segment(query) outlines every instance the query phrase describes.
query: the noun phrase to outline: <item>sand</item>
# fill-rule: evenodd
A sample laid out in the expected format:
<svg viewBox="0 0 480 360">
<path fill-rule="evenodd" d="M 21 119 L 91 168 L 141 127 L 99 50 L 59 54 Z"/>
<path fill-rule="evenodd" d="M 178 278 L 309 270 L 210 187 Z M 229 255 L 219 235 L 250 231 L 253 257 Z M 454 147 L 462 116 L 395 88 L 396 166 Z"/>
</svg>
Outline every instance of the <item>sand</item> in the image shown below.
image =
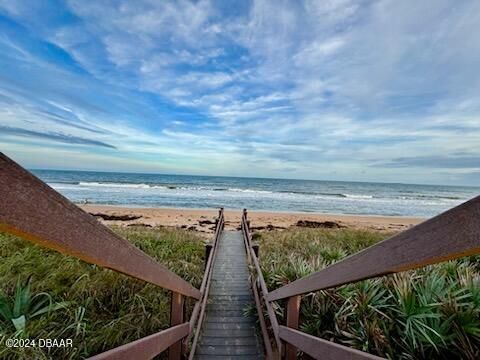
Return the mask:
<svg viewBox="0 0 480 360">
<path fill-rule="evenodd" d="M 161 226 L 182 228 L 206 234 L 212 234 L 214 227 L 214 220 L 218 214 L 218 210 L 200 209 L 143 208 L 124 207 L 88 204 L 90 205 L 80 205 L 84 210 L 92 214 L 96 214 L 100 221 L 106 224 L 125 226 Z M 424 218 L 404 217 L 347 215 L 303 213 L 270 212 L 258 211 L 249 211 L 248 216 L 253 230 L 262 231 L 281 230 L 296 226 L 299 221 L 303 221 L 303 226 L 333 226 L 389 232 L 397 232 L 405 230 L 425 220 Z M 240 226 L 241 210 L 225 210 L 225 229 L 234 229 Z M 103 220 L 106 216 L 119 216 L 125 219 Z M 316 223 L 305 223 L 308 221 Z M 315 224 L 329 222 L 325 224 Z"/>
</svg>

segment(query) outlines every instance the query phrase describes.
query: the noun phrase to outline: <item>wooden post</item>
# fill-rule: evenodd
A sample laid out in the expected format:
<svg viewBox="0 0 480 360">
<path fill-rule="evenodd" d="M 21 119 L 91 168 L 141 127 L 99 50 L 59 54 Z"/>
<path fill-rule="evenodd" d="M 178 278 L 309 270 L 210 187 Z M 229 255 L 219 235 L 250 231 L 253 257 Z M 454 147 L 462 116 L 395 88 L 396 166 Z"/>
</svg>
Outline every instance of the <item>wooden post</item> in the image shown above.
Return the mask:
<svg viewBox="0 0 480 360">
<path fill-rule="evenodd" d="M 257 258 L 259 258 L 259 244 L 252 244 L 252 248 Z"/>
<path fill-rule="evenodd" d="M 298 296 L 293 296 L 288 299 L 287 308 L 287 317 L 286 326 L 293 329 L 298 329 L 299 321 L 300 308 L 301 296 L 297 295 Z M 287 343 L 285 350 L 285 360 L 296 360 L 297 348 L 292 345 Z"/>
<path fill-rule="evenodd" d="M 184 320 L 184 301 L 185 297 L 179 293 L 172 292 L 171 299 L 170 326 L 182 324 Z M 169 360 L 180 360 L 182 353 L 182 342 L 181 340 L 170 346 L 169 351 Z"/>
<path fill-rule="evenodd" d="M 213 248 L 213 245 L 211 244 L 206 244 L 205 247 L 205 256 L 204 269 L 205 271 L 208 261 L 209 257 Z"/>
</svg>

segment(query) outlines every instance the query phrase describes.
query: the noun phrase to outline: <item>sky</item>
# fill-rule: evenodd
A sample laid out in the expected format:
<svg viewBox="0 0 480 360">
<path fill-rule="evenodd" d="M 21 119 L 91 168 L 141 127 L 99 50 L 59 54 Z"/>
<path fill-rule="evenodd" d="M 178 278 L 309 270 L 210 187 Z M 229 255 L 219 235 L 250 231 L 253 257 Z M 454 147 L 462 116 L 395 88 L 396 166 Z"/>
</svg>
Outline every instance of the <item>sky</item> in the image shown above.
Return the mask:
<svg viewBox="0 0 480 360">
<path fill-rule="evenodd" d="M 411 0 L 235 1 L 159 1 L 155 0 L 117 1 L 44 1 L 0 0 L 0 150 L 27 168 L 62 169 L 336 180 L 479 185 L 480 177 L 480 1 Z"/>
</svg>

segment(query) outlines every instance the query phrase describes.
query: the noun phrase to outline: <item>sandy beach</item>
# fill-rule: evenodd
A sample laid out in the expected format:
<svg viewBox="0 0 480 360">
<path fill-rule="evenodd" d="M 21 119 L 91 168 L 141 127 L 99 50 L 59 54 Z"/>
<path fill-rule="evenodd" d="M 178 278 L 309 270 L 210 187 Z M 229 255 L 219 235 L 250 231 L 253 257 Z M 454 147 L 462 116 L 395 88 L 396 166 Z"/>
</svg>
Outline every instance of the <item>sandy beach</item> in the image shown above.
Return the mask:
<svg viewBox="0 0 480 360">
<path fill-rule="evenodd" d="M 424 218 L 379 216 L 344 215 L 328 214 L 271 212 L 249 211 L 249 218 L 253 230 L 263 231 L 287 229 L 293 226 L 310 227 L 343 227 L 359 229 L 366 229 L 379 231 L 394 232 L 405 230 L 425 220 Z M 162 226 L 182 228 L 208 234 L 213 233 L 215 217 L 219 214 L 217 210 L 201 209 L 140 208 L 135 208 L 88 204 L 81 206 L 85 211 L 95 216 L 102 222 L 107 224 L 125 226 Z M 226 229 L 234 229 L 240 226 L 241 210 L 225 210 Z"/>
</svg>

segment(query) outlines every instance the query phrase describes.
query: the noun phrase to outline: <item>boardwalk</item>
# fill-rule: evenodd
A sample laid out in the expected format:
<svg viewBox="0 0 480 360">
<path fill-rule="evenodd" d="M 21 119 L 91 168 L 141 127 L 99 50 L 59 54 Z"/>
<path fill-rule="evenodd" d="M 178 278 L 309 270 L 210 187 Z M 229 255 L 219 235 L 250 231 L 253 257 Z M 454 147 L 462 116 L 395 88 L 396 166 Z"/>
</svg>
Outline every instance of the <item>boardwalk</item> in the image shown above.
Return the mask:
<svg viewBox="0 0 480 360">
<path fill-rule="evenodd" d="M 263 359 L 263 352 L 255 326 L 256 315 L 246 317 L 243 310 L 249 305 L 251 310 L 256 313 L 253 297 L 248 280 L 249 276 L 244 242 L 240 231 L 224 231 L 219 241 L 217 257 L 214 264 L 212 281 L 206 318 L 202 328 L 202 333 L 195 357 L 197 359 Z"/>
</svg>

